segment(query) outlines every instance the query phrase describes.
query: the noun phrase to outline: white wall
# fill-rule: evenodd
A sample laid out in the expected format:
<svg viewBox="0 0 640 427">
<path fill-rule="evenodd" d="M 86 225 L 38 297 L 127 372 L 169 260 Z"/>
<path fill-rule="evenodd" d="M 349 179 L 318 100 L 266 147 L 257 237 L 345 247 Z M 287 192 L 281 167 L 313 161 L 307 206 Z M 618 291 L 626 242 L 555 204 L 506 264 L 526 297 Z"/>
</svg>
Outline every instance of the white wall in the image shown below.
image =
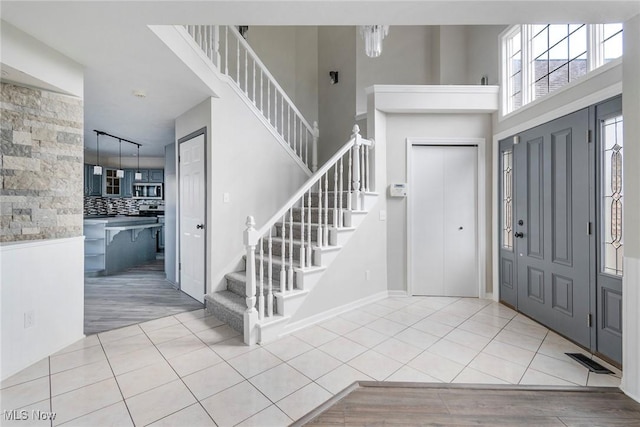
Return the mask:
<svg viewBox="0 0 640 427">
<path fill-rule="evenodd" d="M 388 35 L 383 42 L 383 47 L 381 56 L 377 58 L 370 58 L 366 56 L 363 39 L 356 28 L 356 77 L 357 81 L 356 94 L 356 109 L 357 115 L 366 112 L 367 102 L 366 88 L 375 84 L 414 85 L 434 84 L 436 81 L 431 71 L 432 47 L 432 32 L 434 27 L 426 26 L 391 26 Z"/>
<path fill-rule="evenodd" d="M 141 156 L 139 160 L 140 169 L 164 169 L 164 157 L 149 157 Z M 131 156 L 132 148 L 127 146 L 128 154 L 124 154 L 124 144 L 123 146 L 123 155 L 121 163 L 123 168 L 134 169 L 138 167 L 138 158 Z M 120 166 L 120 160 L 119 156 L 106 156 L 101 153 L 100 160 L 100 166 L 116 168 Z M 97 157 L 96 153 L 85 150 L 84 163 L 93 164 L 97 163 Z M 89 145 L 95 144 L 95 141 L 89 143 Z"/>
<path fill-rule="evenodd" d="M 640 305 L 640 167 L 640 119 L 640 70 L 640 14 L 624 24 L 623 105 L 625 153 L 623 174 L 624 173 L 625 198 L 623 208 L 624 221 L 623 236 L 625 244 L 623 291 L 623 373 L 621 388 L 631 397 L 640 402 L 640 314 L 637 309 Z"/>
<path fill-rule="evenodd" d="M 487 143 L 486 184 L 486 197 L 485 201 L 487 208 L 486 218 L 490 218 L 491 189 L 490 182 L 491 160 L 489 156 L 491 144 L 491 118 L 489 114 L 386 114 L 387 169 L 386 174 L 388 183 L 407 182 L 406 143 L 407 138 L 431 137 L 462 138 L 470 137 L 477 138 L 485 138 Z M 407 220 L 407 199 L 387 199 L 387 215 L 388 219 L 387 236 L 388 253 L 387 257 L 388 269 L 388 285 L 390 290 L 406 290 L 407 282 Z M 491 260 L 489 255 L 487 259 L 487 269 L 486 274 L 487 292 L 491 292 Z M 485 238 L 487 244 L 486 253 L 490 254 L 491 230 L 491 225 L 487 219 L 487 230 Z"/>
<path fill-rule="evenodd" d="M 0 379 L 3 380 L 32 364 L 73 343 L 83 337 L 84 303 L 84 237 L 71 238 L 4 244 L 0 246 L 1 271 L 0 306 L 1 331 L 0 352 Z M 25 313 L 31 313 L 33 317 L 33 326 L 25 329 Z"/>
<path fill-rule="evenodd" d="M 23 32 L 5 21 L 2 21 L 0 27 L 0 35 L 2 55 L 1 59 L 3 66 L 10 67 L 7 79 L 37 87 L 80 97 L 83 97 L 83 67 L 79 64 L 66 57 L 58 52 L 53 50 L 40 41 Z"/>
<path fill-rule="evenodd" d="M 267 68 L 310 124 L 318 120 L 318 28 L 313 26 L 308 27 L 286 26 L 250 26 L 247 35 L 247 41 Z"/>
</svg>

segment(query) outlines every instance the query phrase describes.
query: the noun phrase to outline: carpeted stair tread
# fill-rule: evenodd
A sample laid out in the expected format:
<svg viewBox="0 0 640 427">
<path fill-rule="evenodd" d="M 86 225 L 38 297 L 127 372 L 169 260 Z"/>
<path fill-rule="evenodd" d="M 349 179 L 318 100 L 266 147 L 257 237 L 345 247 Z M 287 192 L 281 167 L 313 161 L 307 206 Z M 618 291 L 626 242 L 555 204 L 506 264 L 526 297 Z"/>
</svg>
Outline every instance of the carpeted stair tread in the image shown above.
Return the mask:
<svg viewBox="0 0 640 427">
<path fill-rule="evenodd" d="M 213 293 L 208 296 L 209 303 L 208 306 L 208 310 L 216 317 L 220 320 L 226 323 L 231 327 L 239 332 L 243 332 L 244 325 L 243 314 L 246 308 L 246 302 L 245 297 L 240 296 L 230 291 L 226 290 Z"/>
</svg>

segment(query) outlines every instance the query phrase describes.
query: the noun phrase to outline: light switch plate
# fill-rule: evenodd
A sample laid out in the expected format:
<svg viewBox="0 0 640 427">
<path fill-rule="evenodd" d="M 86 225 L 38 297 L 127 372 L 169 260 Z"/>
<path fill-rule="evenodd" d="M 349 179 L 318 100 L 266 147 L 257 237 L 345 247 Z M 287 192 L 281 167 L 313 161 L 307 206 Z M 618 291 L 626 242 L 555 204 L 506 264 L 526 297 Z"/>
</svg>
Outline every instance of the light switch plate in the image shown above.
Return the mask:
<svg viewBox="0 0 640 427">
<path fill-rule="evenodd" d="M 229 203 L 230 201 L 230 193 L 225 192 L 224 194 L 223 192 L 223 203 Z"/>
</svg>

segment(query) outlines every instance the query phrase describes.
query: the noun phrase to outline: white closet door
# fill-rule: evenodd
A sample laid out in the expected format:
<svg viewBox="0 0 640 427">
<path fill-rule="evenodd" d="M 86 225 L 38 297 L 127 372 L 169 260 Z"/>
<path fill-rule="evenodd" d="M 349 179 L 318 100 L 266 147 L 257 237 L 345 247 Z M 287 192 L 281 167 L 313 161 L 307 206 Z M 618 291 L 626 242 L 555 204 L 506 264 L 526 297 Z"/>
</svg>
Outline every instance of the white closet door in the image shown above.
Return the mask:
<svg viewBox="0 0 640 427">
<path fill-rule="evenodd" d="M 477 146 L 412 146 L 410 187 L 411 231 L 411 275 L 413 294 L 418 295 L 449 296 L 478 296 L 477 275 L 477 245 L 476 220 L 477 216 L 476 187 L 476 166 Z"/>
</svg>

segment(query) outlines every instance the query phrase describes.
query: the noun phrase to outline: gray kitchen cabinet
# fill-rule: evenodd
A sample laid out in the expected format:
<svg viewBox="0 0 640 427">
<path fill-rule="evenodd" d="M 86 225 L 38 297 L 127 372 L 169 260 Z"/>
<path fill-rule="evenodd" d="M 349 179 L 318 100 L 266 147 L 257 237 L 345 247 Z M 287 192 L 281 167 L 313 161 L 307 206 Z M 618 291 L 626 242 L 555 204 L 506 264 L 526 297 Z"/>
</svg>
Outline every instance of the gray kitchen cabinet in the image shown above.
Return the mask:
<svg viewBox="0 0 640 427">
<path fill-rule="evenodd" d="M 102 176 L 93 174 L 93 165 L 89 164 L 84 164 L 84 192 L 83 192 L 85 196 L 100 196 L 102 193 Z"/>
<path fill-rule="evenodd" d="M 117 169 L 103 168 L 104 177 L 103 186 L 103 190 L 102 195 L 108 197 L 118 197 L 122 195 L 122 188 L 123 178 L 117 177 Z"/>
<path fill-rule="evenodd" d="M 124 177 L 122 181 L 121 196 L 124 197 L 133 197 L 133 186 L 135 175 L 136 170 L 128 169 L 124 169 Z"/>
<path fill-rule="evenodd" d="M 150 169 L 149 172 L 149 182 L 154 183 L 163 183 L 164 181 L 164 170 L 162 169 Z"/>
</svg>

